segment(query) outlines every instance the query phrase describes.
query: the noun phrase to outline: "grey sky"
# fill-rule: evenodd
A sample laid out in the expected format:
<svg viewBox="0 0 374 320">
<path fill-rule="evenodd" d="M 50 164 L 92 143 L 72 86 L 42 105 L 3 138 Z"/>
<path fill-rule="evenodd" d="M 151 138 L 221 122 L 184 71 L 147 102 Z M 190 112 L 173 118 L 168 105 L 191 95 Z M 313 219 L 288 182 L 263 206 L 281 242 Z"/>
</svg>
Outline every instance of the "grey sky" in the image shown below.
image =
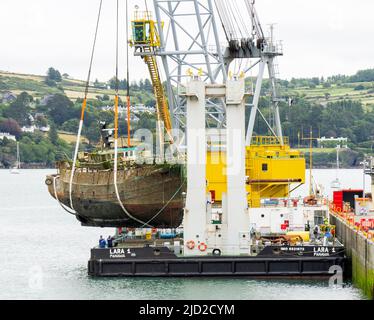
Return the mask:
<svg viewBox="0 0 374 320">
<path fill-rule="evenodd" d="M 279 59 L 279 70 L 282 78 L 324 76 L 335 74 L 353 74 L 359 69 L 374 67 L 374 25 L 373 20 L 374 0 L 312 0 L 257 0 L 256 3 L 262 24 L 276 23 L 276 37 L 284 41 L 285 56 Z M 99 1 L 92 0 L 0 0 L 0 70 L 25 73 L 44 74 L 48 67 L 52 66 L 77 78 L 84 79 L 87 73 L 88 63 Z M 107 80 L 114 74 L 115 0 L 104 0 L 103 14 L 93 74 L 93 78 Z M 147 77 L 147 70 L 140 58 L 131 57 L 132 75 L 138 79 Z M 143 8 L 144 0 L 129 0 L 131 10 L 136 3 Z M 124 63 L 120 67 L 124 77 Z M 152 8 L 152 1 L 148 0 L 148 5 Z M 124 60 L 124 47 L 121 54 Z M 121 27 L 124 31 L 125 21 Z M 121 39 L 125 38 L 122 32 Z M 124 11 L 122 17 L 124 22 Z"/>
</svg>

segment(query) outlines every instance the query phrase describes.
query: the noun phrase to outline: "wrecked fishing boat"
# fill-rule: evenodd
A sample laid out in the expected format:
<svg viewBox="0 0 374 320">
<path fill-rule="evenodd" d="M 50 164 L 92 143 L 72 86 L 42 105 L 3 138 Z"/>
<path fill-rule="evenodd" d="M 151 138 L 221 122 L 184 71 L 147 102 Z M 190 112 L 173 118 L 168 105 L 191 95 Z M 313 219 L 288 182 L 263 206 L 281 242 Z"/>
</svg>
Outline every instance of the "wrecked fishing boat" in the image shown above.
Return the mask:
<svg viewBox="0 0 374 320">
<path fill-rule="evenodd" d="M 182 222 L 185 203 L 186 181 L 184 164 L 170 164 L 144 163 L 140 164 L 136 160 L 136 148 L 118 148 L 118 167 L 116 184 L 114 177 L 114 149 L 109 149 L 92 153 L 80 153 L 72 180 L 71 182 L 72 161 L 66 160 L 57 163 L 58 174 L 47 176 L 46 181 L 49 193 L 68 211 L 76 216 L 83 226 L 125 228 L 178 228 Z"/>
</svg>

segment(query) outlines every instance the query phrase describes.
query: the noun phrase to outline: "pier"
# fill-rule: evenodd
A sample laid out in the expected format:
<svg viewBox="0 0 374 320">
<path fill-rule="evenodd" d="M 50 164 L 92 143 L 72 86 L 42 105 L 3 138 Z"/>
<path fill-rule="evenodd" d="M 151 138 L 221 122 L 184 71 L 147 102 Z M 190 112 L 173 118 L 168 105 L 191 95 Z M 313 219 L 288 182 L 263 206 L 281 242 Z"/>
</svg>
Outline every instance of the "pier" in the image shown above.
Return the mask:
<svg viewBox="0 0 374 320">
<path fill-rule="evenodd" d="M 352 266 L 351 270 L 353 283 L 364 291 L 367 296 L 371 299 L 374 299 L 374 240 L 366 233 L 362 232 L 354 226 L 354 224 L 335 213 L 330 213 L 330 219 L 332 224 L 336 225 L 336 233 L 338 238 L 345 246 L 347 256 Z M 346 264 L 350 266 L 350 263 Z"/>
</svg>

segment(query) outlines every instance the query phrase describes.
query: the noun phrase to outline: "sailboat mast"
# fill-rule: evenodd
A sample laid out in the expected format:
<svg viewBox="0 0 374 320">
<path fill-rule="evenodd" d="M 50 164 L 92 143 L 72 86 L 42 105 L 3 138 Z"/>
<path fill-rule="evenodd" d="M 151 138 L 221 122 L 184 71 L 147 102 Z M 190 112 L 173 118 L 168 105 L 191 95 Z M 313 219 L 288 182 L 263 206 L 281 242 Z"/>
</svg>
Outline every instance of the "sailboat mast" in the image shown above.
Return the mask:
<svg viewBox="0 0 374 320">
<path fill-rule="evenodd" d="M 20 157 L 19 146 L 19 142 L 17 142 L 17 169 L 20 169 Z"/>
</svg>

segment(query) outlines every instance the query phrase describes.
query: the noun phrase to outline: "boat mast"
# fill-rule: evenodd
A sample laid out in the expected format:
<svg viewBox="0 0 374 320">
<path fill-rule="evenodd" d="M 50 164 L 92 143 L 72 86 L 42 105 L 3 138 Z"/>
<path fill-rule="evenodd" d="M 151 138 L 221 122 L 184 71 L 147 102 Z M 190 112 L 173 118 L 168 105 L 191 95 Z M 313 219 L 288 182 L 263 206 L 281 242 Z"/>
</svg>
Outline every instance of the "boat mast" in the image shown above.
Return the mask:
<svg viewBox="0 0 374 320">
<path fill-rule="evenodd" d="M 313 128 L 311 125 L 310 130 L 310 137 L 308 138 L 302 138 L 302 140 L 308 140 L 309 142 L 309 155 L 310 153 L 309 160 L 309 170 L 310 174 L 309 189 L 309 195 L 312 196 L 314 195 L 313 188 L 313 140 L 318 140 L 315 138 L 313 138 Z"/>
<path fill-rule="evenodd" d="M 19 142 L 17 142 L 17 169 L 20 169 L 20 157 L 19 146 Z"/>
<path fill-rule="evenodd" d="M 312 128 L 311 126 L 310 135 L 310 169 L 310 177 L 309 194 L 312 195 L 313 195 L 313 181 L 312 183 L 313 175 L 313 133 Z"/>
</svg>

